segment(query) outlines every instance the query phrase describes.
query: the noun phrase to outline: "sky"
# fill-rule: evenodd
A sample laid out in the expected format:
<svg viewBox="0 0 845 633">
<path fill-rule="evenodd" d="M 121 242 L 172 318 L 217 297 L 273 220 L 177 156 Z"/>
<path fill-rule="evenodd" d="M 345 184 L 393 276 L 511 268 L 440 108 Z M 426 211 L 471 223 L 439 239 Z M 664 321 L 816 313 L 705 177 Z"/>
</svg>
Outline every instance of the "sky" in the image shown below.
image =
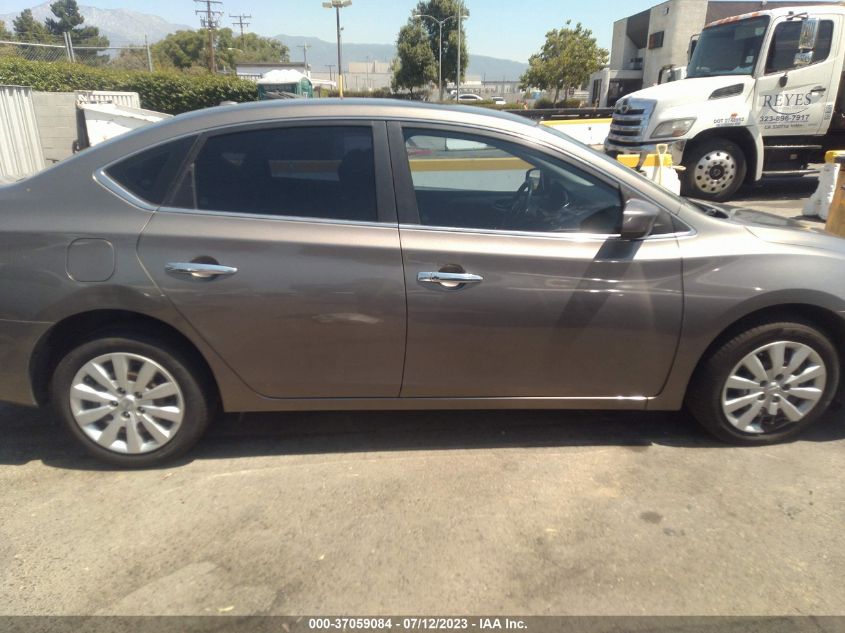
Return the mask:
<svg viewBox="0 0 845 633">
<path fill-rule="evenodd" d="M 590 3 L 578 0 L 532 0 L 525 2 L 510 0 L 465 0 L 465 5 L 471 14 L 465 26 L 470 53 L 524 61 L 539 49 L 548 30 L 561 27 L 568 18 L 592 29 L 600 45 L 609 49 L 612 37 L 612 22 L 657 4 L 659 0 L 604 0 Z M 334 11 L 323 8 L 320 0 L 224 0 L 222 10 L 227 14 L 251 14 L 253 18 L 248 30 L 267 36 L 281 34 L 313 36 L 329 41 L 336 40 Z M 341 11 L 344 41 L 363 43 L 391 43 L 395 41 L 400 26 L 406 22 L 417 0 L 352 0 L 352 6 Z M 158 15 L 170 22 L 198 26 L 199 21 L 193 10 L 200 6 L 191 0 L 77 0 L 80 5 L 102 8 L 123 8 Z M 43 0 L 0 0 L 0 14 L 11 13 L 39 4 Z M 223 25 L 230 26 L 231 19 L 224 16 Z"/>
<path fill-rule="evenodd" d="M 600 45 L 610 50 L 613 22 L 658 4 L 659 0 L 487 0 L 465 0 L 465 5 L 471 14 L 465 25 L 470 53 L 524 61 L 541 47 L 547 30 L 561 27 L 569 18 L 575 23 L 580 22 L 592 30 Z M 320 0 L 224 0 L 222 9 L 225 13 L 222 25 L 232 26 L 228 14 L 249 14 L 253 16 L 249 30 L 265 36 L 281 34 L 312 36 L 332 42 L 336 37 L 334 11 L 323 8 Z M 353 0 L 352 6 L 341 11 L 344 41 L 362 43 L 392 43 L 416 4 L 416 0 Z M 123 8 L 158 15 L 170 22 L 197 27 L 200 21 L 193 11 L 200 6 L 192 0 L 77 0 L 79 4 L 104 8 Z M 0 0 L 0 14 L 11 13 L 39 4 L 42 0 Z"/>
</svg>

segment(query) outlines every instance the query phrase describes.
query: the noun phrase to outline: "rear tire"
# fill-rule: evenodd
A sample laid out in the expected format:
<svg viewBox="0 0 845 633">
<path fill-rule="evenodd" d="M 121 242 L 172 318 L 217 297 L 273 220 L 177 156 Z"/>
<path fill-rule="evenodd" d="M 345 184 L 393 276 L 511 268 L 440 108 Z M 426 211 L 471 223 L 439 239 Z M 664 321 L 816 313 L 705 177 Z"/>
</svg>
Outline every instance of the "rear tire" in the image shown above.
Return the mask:
<svg viewBox="0 0 845 633">
<path fill-rule="evenodd" d="M 840 377 L 840 360 L 835 348 L 827 336 L 812 325 L 798 322 L 777 322 L 759 325 L 737 335 L 723 344 L 704 360 L 694 376 L 687 394 L 687 407 L 700 424 L 720 440 L 739 445 L 766 445 L 790 440 L 814 423 L 827 409 L 837 391 Z"/>
<path fill-rule="evenodd" d="M 56 366 L 51 383 L 51 403 L 71 435 L 92 455 L 113 465 L 132 468 L 155 465 L 183 454 L 199 440 L 211 418 L 213 387 L 198 364 L 190 356 L 167 341 L 138 333 L 126 332 L 113 334 L 84 342 L 67 352 Z"/>
<path fill-rule="evenodd" d="M 715 201 L 729 200 L 744 182 L 747 170 L 747 161 L 741 148 L 734 142 L 721 138 L 713 138 L 694 144 L 685 152 L 683 164 L 686 169 L 682 179 L 682 194 L 689 197 Z"/>
</svg>

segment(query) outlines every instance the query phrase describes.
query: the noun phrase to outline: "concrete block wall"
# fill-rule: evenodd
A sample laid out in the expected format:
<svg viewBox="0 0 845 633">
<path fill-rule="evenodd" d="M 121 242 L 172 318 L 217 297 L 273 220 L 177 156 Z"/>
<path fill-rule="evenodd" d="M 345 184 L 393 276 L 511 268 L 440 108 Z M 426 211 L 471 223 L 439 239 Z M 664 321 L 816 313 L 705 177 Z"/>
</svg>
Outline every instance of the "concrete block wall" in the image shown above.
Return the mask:
<svg viewBox="0 0 845 633">
<path fill-rule="evenodd" d="M 45 161 L 48 166 L 73 154 L 73 145 L 77 138 L 76 97 L 75 93 L 33 92 L 33 99 L 38 127 Z"/>
</svg>

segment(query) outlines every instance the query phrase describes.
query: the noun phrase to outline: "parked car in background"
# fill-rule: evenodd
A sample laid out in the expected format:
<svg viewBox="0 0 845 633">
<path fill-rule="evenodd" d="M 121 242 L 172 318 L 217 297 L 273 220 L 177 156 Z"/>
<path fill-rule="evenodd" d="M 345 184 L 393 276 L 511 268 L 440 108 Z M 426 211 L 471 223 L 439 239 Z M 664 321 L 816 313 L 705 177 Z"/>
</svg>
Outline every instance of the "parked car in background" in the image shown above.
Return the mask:
<svg viewBox="0 0 845 633">
<path fill-rule="evenodd" d="M 506 101 L 503 97 L 494 95 L 489 98 L 497 105 L 505 105 Z"/>
<path fill-rule="evenodd" d="M 792 439 L 825 411 L 838 389 L 845 334 L 845 241 L 774 216 L 684 200 L 555 130 L 504 113 L 381 100 L 269 101 L 213 108 L 174 117 L 101 144 L 24 181 L 0 187 L 0 399 L 26 405 L 51 405 L 77 441 L 97 457 L 125 466 L 142 466 L 170 459 L 195 444 L 215 411 L 519 408 L 676 410 L 684 404 L 716 436 L 737 444 L 763 444 Z"/>
<path fill-rule="evenodd" d="M 482 96 L 472 93 L 463 93 L 458 97 L 458 101 L 465 102 L 469 102 L 484 101 L 484 98 Z"/>
</svg>

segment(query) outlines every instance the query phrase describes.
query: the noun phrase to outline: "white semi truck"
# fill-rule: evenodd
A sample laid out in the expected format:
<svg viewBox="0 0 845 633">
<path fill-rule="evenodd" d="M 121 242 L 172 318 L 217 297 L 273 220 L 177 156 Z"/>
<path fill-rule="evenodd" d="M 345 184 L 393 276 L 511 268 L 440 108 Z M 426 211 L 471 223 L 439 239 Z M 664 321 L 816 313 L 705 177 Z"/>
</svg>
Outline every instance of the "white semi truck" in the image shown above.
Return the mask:
<svg viewBox="0 0 845 633">
<path fill-rule="evenodd" d="M 768 175 L 798 175 L 812 172 L 807 165 L 822 161 L 827 149 L 845 149 L 845 95 L 843 69 L 845 54 L 845 5 L 831 4 L 765 10 L 717 21 L 704 28 L 690 58 L 686 79 L 662 84 L 630 94 L 616 103 L 605 149 L 610 154 L 648 152 L 659 143 L 671 143 L 675 163 L 687 167 L 682 176 L 682 194 L 712 200 L 728 200 L 744 182 L 754 182 Z"/>
</svg>

